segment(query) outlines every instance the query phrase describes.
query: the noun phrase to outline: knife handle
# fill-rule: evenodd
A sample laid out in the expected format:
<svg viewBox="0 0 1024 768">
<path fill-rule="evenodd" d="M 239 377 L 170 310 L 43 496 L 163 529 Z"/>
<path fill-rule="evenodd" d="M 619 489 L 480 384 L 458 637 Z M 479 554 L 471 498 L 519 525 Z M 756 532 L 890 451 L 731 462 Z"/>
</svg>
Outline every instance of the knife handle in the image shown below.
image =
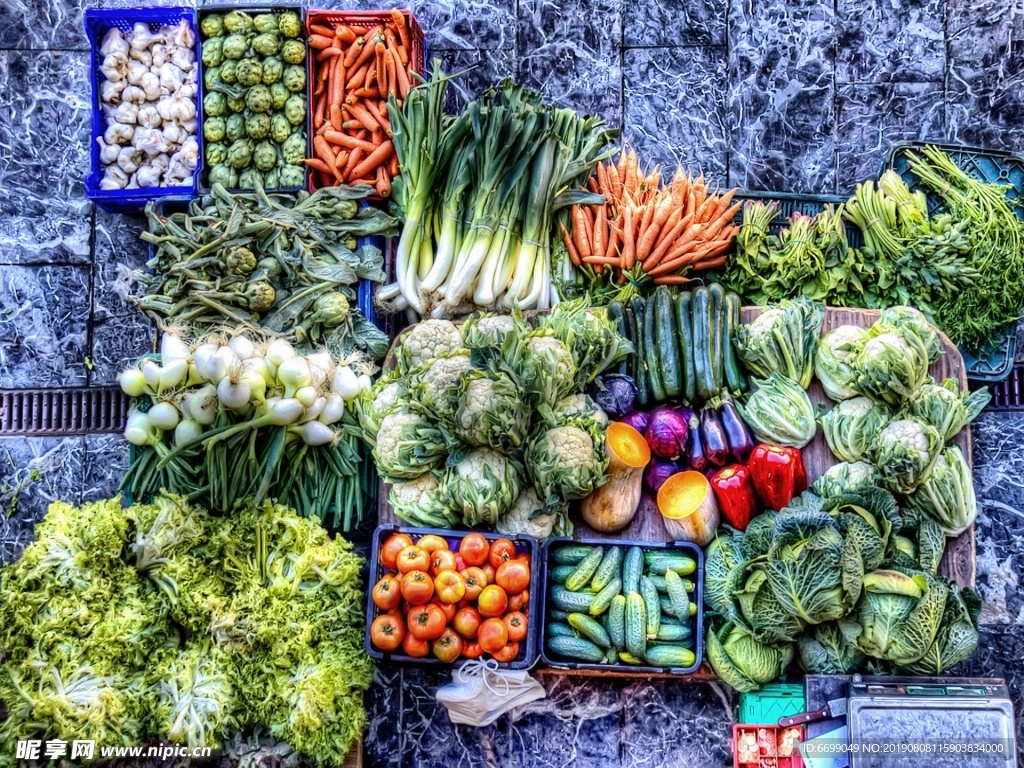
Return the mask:
<svg viewBox="0 0 1024 768">
<path fill-rule="evenodd" d="M 827 706 L 819 710 L 802 713 L 790 716 L 786 716 L 779 719 L 778 724 L 781 727 L 789 727 L 825 719 L 830 716 L 830 708 Z"/>
</svg>

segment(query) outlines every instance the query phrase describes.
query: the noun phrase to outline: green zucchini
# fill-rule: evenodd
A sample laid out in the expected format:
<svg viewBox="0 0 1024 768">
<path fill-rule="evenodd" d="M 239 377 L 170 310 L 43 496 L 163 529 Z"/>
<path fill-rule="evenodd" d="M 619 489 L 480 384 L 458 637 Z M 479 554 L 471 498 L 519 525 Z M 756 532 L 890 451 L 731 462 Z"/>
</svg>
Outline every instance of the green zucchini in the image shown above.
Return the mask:
<svg viewBox="0 0 1024 768">
<path fill-rule="evenodd" d="M 645 326 L 646 302 L 641 296 L 632 300 L 631 308 L 634 319 L 635 333 L 635 362 L 634 382 L 637 388 L 637 395 L 636 402 L 638 407 L 645 408 L 651 401 L 651 395 L 647 373 L 646 347 L 644 331 Z"/>
<path fill-rule="evenodd" d="M 696 398 L 696 379 L 691 312 L 692 295 L 689 291 L 678 294 L 674 302 L 676 326 L 680 348 L 680 354 L 683 367 L 683 389 L 682 398 L 685 403 L 692 404 Z"/>
<path fill-rule="evenodd" d="M 588 554 L 577 564 L 575 569 L 567 578 L 565 584 L 566 589 L 573 591 L 579 591 L 589 583 L 603 559 L 604 551 L 603 547 L 599 546 L 594 546 Z"/>
<path fill-rule="evenodd" d="M 606 649 L 611 647 L 611 641 L 607 632 L 603 626 L 597 621 L 591 617 L 580 613 L 571 613 L 568 619 L 569 625 L 581 635 L 592 642 Z"/>
<path fill-rule="evenodd" d="M 624 311 L 622 303 L 618 301 L 612 301 L 607 308 L 608 318 L 615 323 L 619 335 L 624 338 L 628 338 L 627 330 Z M 626 374 L 628 369 L 628 358 L 622 361 L 618 367 L 617 372 L 621 374 Z"/>
<path fill-rule="evenodd" d="M 696 603 L 692 601 L 688 601 L 688 617 L 679 617 L 676 613 L 675 608 L 670 600 L 666 597 L 660 597 L 659 604 L 663 615 L 667 615 L 679 620 L 683 620 L 694 617 L 697 612 L 697 608 Z"/>
<path fill-rule="evenodd" d="M 595 596 L 589 609 L 589 613 L 594 616 L 600 615 L 608 610 L 614 597 L 622 593 L 622 581 L 617 575 L 604 589 Z"/>
<path fill-rule="evenodd" d="M 693 636 L 693 632 L 690 626 L 673 621 L 662 620 L 656 638 L 659 641 L 676 642 L 683 642 L 691 640 Z"/>
<path fill-rule="evenodd" d="M 620 594 L 613 598 L 608 612 L 605 617 L 606 625 L 607 630 L 612 643 L 615 648 L 621 650 L 625 648 L 625 616 L 626 598 Z"/>
<path fill-rule="evenodd" d="M 641 594 L 634 592 L 626 596 L 625 623 L 625 638 L 627 651 L 638 658 L 643 658 L 646 647 L 646 612 L 644 600 Z"/>
<path fill-rule="evenodd" d="M 714 372 L 711 364 L 712 340 L 710 296 L 707 288 L 699 287 L 693 291 L 691 310 L 696 381 L 696 397 L 702 402 L 706 402 L 715 396 L 716 392 L 714 385 Z"/>
<path fill-rule="evenodd" d="M 551 602 L 556 609 L 568 612 L 580 612 L 589 611 L 591 605 L 595 596 L 588 593 L 570 591 L 564 585 L 556 585 L 552 587 L 551 596 Z"/>
<path fill-rule="evenodd" d="M 560 636 L 565 637 L 578 637 L 577 632 L 568 624 L 563 622 L 556 621 L 550 622 L 546 625 L 546 632 L 549 637 L 556 637 Z"/>
<path fill-rule="evenodd" d="M 749 385 L 741 367 L 735 348 L 733 340 L 741 325 L 741 301 L 739 295 L 729 291 L 726 295 L 726 306 L 723 342 L 723 366 L 726 384 L 731 393 L 737 396 L 747 391 Z"/>
<path fill-rule="evenodd" d="M 640 592 L 644 600 L 646 620 L 646 634 L 649 639 L 656 637 L 660 624 L 661 618 L 661 614 L 658 591 L 654 585 L 646 576 L 641 577 L 641 587 Z"/>
<path fill-rule="evenodd" d="M 644 659 L 638 657 L 626 651 L 621 651 L 618 655 L 619 660 L 625 664 L 634 665 L 644 665 L 645 663 Z"/>
<path fill-rule="evenodd" d="M 621 548 L 617 546 L 612 546 L 605 554 L 593 576 L 591 584 L 595 591 L 599 593 L 616 577 L 619 575 L 622 558 L 622 552 Z"/>
<path fill-rule="evenodd" d="M 676 617 L 684 618 L 689 615 L 689 609 L 690 601 L 682 579 L 675 571 L 668 570 L 665 575 L 668 598 L 673 607 Z"/>
<path fill-rule="evenodd" d="M 673 552 L 653 550 L 646 553 L 644 557 L 648 572 L 663 576 L 669 568 L 684 576 L 694 573 L 696 569 L 696 561 L 691 557 Z"/>
<path fill-rule="evenodd" d="M 547 638 L 546 645 L 548 651 L 558 656 L 568 659 L 585 662 L 598 663 L 605 661 L 605 653 L 600 647 L 588 640 L 577 637 L 556 636 Z"/>
<path fill-rule="evenodd" d="M 653 403 L 663 403 L 666 399 L 661 367 L 660 351 L 656 329 L 657 325 L 657 311 L 653 296 L 648 303 L 644 318 L 644 332 L 645 355 L 647 367 L 646 375 Z"/>
<path fill-rule="evenodd" d="M 625 556 L 622 568 L 623 591 L 627 593 L 639 591 L 640 578 L 643 573 L 644 565 L 644 553 L 641 547 L 637 546 L 630 547 Z"/>
<path fill-rule="evenodd" d="M 687 668 L 694 665 L 696 661 L 695 654 L 689 649 L 678 645 L 658 643 L 648 646 L 644 655 L 645 660 L 650 664 L 655 666 Z"/>
<path fill-rule="evenodd" d="M 666 592 L 667 590 L 666 577 L 651 573 L 647 576 L 655 586 L 659 592 Z M 682 582 L 686 591 L 692 593 L 695 589 L 694 583 L 688 579 L 682 579 Z"/>
<path fill-rule="evenodd" d="M 549 577 L 552 583 L 559 584 L 564 584 L 569 575 L 575 570 L 576 565 L 560 565 L 551 569 L 549 573 Z"/>
<path fill-rule="evenodd" d="M 683 366 L 680 353 L 679 342 L 676 336 L 672 296 L 668 286 L 662 285 L 655 290 L 653 301 L 655 312 L 655 332 L 660 362 L 660 371 L 666 398 L 670 400 L 678 399 L 683 394 Z"/>
<path fill-rule="evenodd" d="M 724 386 L 723 360 L 724 356 L 723 343 L 724 332 L 725 292 L 720 283 L 712 283 L 708 288 L 710 303 L 710 327 L 709 340 L 711 344 L 710 351 L 710 358 L 714 382 L 714 390 L 716 395 L 721 392 Z"/>
<path fill-rule="evenodd" d="M 570 544 L 558 548 L 554 551 L 553 556 L 555 563 L 562 565 L 576 565 L 588 555 L 592 549 L 592 546 L 577 544 Z"/>
</svg>

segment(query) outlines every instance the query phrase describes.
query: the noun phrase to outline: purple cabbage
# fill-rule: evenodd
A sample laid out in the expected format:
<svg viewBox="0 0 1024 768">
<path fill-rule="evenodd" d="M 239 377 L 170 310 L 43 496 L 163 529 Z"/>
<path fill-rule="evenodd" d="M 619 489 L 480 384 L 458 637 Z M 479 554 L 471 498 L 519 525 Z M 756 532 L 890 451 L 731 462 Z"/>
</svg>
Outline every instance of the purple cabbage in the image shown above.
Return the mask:
<svg viewBox="0 0 1024 768">
<path fill-rule="evenodd" d="M 653 454 L 661 458 L 673 460 L 683 455 L 690 427 L 684 415 L 672 407 L 660 407 L 651 413 L 649 421 L 643 434 Z"/>
<path fill-rule="evenodd" d="M 685 465 L 681 462 L 662 459 L 654 458 L 648 465 L 644 473 L 644 483 L 647 489 L 653 493 L 657 493 L 663 483 L 670 477 L 675 474 L 685 470 Z"/>
<path fill-rule="evenodd" d="M 632 378 L 622 374 L 612 373 L 599 376 L 590 386 L 589 393 L 593 400 L 614 420 L 618 420 L 634 410 L 637 393 L 637 388 Z"/>
<path fill-rule="evenodd" d="M 617 420 L 622 423 L 627 424 L 635 429 L 642 434 L 644 433 L 648 424 L 650 415 L 646 412 L 640 411 L 635 411 Z"/>
</svg>

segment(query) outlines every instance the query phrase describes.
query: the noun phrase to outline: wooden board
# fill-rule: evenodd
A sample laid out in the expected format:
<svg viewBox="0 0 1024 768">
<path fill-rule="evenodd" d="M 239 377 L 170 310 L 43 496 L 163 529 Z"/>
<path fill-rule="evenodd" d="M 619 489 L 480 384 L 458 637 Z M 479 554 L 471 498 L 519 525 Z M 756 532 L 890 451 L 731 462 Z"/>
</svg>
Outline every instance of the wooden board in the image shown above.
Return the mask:
<svg viewBox="0 0 1024 768">
<path fill-rule="evenodd" d="M 363 768 L 363 742 L 361 738 L 352 748 L 346 757 L 340 768 Z"/>
</svg>

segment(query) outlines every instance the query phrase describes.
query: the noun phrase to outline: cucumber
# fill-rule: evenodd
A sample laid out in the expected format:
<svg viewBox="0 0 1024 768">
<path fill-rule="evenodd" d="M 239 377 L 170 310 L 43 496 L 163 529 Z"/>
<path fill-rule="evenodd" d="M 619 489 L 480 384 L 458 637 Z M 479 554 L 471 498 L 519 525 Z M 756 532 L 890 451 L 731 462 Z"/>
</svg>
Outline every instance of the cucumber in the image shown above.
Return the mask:
<svg viewBox="0 0 1024 768">
<path fill-rule="evenodd" d="M 631 308 L 634 319 L 635 333 L 635 357 L 634 382 L 637 388 L 637 394 L 636 403 L 639 408 L 644 408 L 651 402 L 651 395 L 647 373 L 646 348 L 644 332 L 644 322 L 646 311 L 646 302 L 641 296 L 632 300 Z"/>
<path fill-rule="evenodd" d="M 609 636 L 612 643 L 615 648 L 621 650 L 625 648 L 625 616 L 626 598 L 620 594 L 613 598 L 608 612 L 605 617 L 606 625 Z"/>
<path fill-rule="evenodd" d="M 690 626 L 673 621 L 662 620 L 656 638 L 659 641 L 676 642 L 683 642 L 691 640 L 693 633 Z"/>
<path fill-rule="evenodd" d="M 663 383 L 661 367 L 660 350 L 656 331 L 657 325 L 657 314 L 655 302 L 653 297 L 648 303 L 644 317 L 644 334 L 645 355 L 647 366 L 646 374 L 650 391 L 651 398 L 654 403 L 662 403 L 667 399 Z"/>
<path fill-rule="evenodd" d="M 714 374 L 711 363 L 711 348 L 713 343 L 711 337 L 711 325 L 710 296 L 707 288 L 699 287 L 693 291 L 691 310 L 691 318 L 695 364 L 696 386 L 696 398 L 702 402 L 710 400 L 716 393 L 714 386 Z"/>
<path fill-rule="evenodd" d="M 691 650 L 678 645 L 658 643 L 648 646 L 644 655 L 645 659 L 650 665 L 668 667 L 689 667 L 694 665 L 696 661 L 695 654 Z"/>
<path fill-rule="evenodd" d="M 588 612 L 593 616 L 597 616 L 608 610 L 615 596 L 620 595 L 622 590 L 622 581 L 617 575 L 604 589 L 595 596 Z"/>
<path fill-rule="evenodd" d="M 605 554 L 593 576 L 591 583 L 592 588 L 599 593 L 616 577 L 619 575 L 622 558 L 622 552 L 621 548 L 617 546 L 612 546 Z"/>
<path fill-rule="evenodd" d="M 696 397 L 696 379 L 693 340 L 693 333 L 691 321 L 691 312 L 692 294 L 687 291 L 678 295 L 674 302 L 676 326 L 680 348 L 680 353 L 683 369 L 683 390 L 682 397 L 683 401 L 689 404 L 694 402 Z"/>
<path fill-rule="evenodd" d="M 555 608 L 549 608 L 548 613 L 548 617 L 550 620 L 563 622 L 567 620 L 569 612 Z"/>
<path fill-rule="evenodd" d="M 604 554 L 604 549 L 600 546 L 594 546 L 586 556 L 577 564 L 575 569 L 567 578 L 565 584 L 566 589 L 573 591 L 579 591 L 590 582 L 601 562 Z"/>
<path fill-rule="evenodd" d="M 666 577 L 657 575 L 652 573 L 647 576 L 655 586 L 659 592 L 666 592 L 667 590 Z M 685 589 L 688 592 L 694 592 L 695 586 L 691 580 L 685 579 L 681 579 Z"/>
<path fill-rule="evenodd" d="M 554 561 L 560 565 L 576 565 L 590 553 L 592 547 L 586 545 L 574 544 L 570 544 L 559 548 L 554 551 L 553 556 Z"/>
<path fill-rule="evenodd" d="M 726 384 L 731 393 L 737 396 L 747 391 L 749 385 L 741 367 L 735 348 L 733 340 L 741 324 L 741 301 L 739 295 L 729 291 L 726 295 L 726 310 L 724 319 L 723 350 L 723 366 Z"/>
<path fill-rule="evenodd" d="M 552 588 L 551 595 L 551 600 L 552 604 L 556 609 L 568 612 L 581 612 L 588 611 L 594 599 L 594 595 L 581 592 L 575 592 L 568 590 L 564 585 L 556 585 Z"/>
<path fill-rule="evenodd" d="M 564 584 L 569 575 L 575 570 L 575 565 L 560 565 L 551 569 L 549 573 L 549 577 L 552 583 L 559 584 Z"/>
<path fill-rule="evenodd" d="M 639 591 L 640 578 L 643 573 L 644 563 L 644 553 L 641 547 L 637 546 L 631 546 L 627 552 L 624 558 L 622 569 L 623 590 L 626 594 Z"/>
<path fill-rule="evenodd" d="M 660 624 L 661 618 L 661 614 L 658 591 L 654 585 L 646 576 L 641 577 L 641 587 L 640 592 L 644 600 L 646 620 L 646 633 L 649 640 L 656 637 Z"/>
<path fill-rule="evenodd" d="M 667 597 L 660 597 L 659 604 L 663 615 L 667 615 L 682 621 L 695 616 L 697 611 L 696 603 L 692 601 L 688 601 L 688 617 L 680 617 L 676 614 L 674 606 Z"/>
<path fill-rule="evenodd" d="M 691 557 L 673 552 L 657 551 L 651 551 L 644 554 L 648 572 L 663 576 L 668 568 L 683 576 L 692 574 L 696 569 L 696 561 Z"/>
<path fill-rule="evenodd" d="M 581 635 L 592 642 L 605 649 L 611 648 L 611 641 L 607 632 L 601 624 L 589 616 L 579 613 L 570 613 L 568 620 L 570 627 L 575 630 Z"/>
<path fill-rule="evenodd" d="M 681 577 L 674 571 L 668 570 L 665 575 L 668 598 L 673 607 L 676 616 L 682 618 L 688 617 L 690 601 Z"/>
<path fill-rule="evenodd" d="M 558 621 L 550 622 L 546 625 L 546 632 L 549 637 L 578 637 L 578 635 L 574 629 L 566 623 Z"/>
<path fill-rule="evenodd" d="M 623 651 L 618 654 L 619 661 L 631 665 L 644 665 L 644 659 L 638 657 L 626 651 Z"/>
<path fill-rule="evenodd" d="M 548 651 L 558 656 L 568 659 L 592 663 L 600 663 L 605 661 L 605 652 L 598 646 L 585 638 L 557 636 L 546 639 L 546 647 Z"/>
<path fill-rule="evenodd" d="M 633 592 L 626 597 L 625 622 L 625 639 L 627 651 L 637 658 L 643 658 L 646 647 L 646 612 L 644 600 L 641 594 Z"/>
<path fill-rule="evenodd" d="M 619 335 L 628 339 L 628 335 L 627 330 L 624 311 L 622 303 L 618 301 L 614 301 L 609 304 L 607 309 L 608 317 L 611 321 L 615 323 Z M 617 368 L 617 372 L 621 374 L 626 374 L 628 370 L 628 358 L 622 361 Z"/>
<path fill-rule="evenodd" d="M 660 362 L 660 371 L 666 399 L 672 400 L 681 397 L 683 390 L 683 368 L 678 340 L 675 331 L 673 304 L 671 293 L 667 286 L 661 285 L 655 291 L 653 300 L 655 312 L 655 333 Z"/>
<path fill-rule="evenodd" d="M 710 303 L 710 328 L 709 339 L 711 343 L 710 356 L 716 395 L 721 392 L 724 386 L 724 327 L 725 303 L 725 291 L 719 283 L 712 283 L 708 288 Z"/>
</svg>

